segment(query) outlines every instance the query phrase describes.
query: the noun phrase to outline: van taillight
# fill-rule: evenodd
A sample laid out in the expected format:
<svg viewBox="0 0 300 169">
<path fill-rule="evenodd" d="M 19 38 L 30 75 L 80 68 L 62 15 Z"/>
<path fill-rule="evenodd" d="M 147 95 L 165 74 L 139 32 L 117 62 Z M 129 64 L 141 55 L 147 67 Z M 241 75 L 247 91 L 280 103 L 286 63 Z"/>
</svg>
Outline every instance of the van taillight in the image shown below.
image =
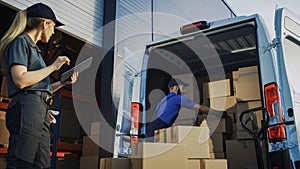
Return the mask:
<svg viewBox="0 0 300 169">
<path fill-rule="evenodd" d="M 266 108 L 268 110 L 270 118 L 270 122 L 268 123 L 275 124 L 280 123 L 285 121 L 282 110 L 279 94 L 278 88 L 276 84 L 277 83 L 271 83 L 267 85 L 266 85 L 264 89 L 265 94 Z M 269 128 L 268 129 L 268 135 L 269 139 L 286 139 L 285 126 L 286 125 L 282 124 Z"/>
<path fill-rule="evenodd" d="M 138 136 L 140 132 L 139 131 L 139 123 L 140 113 L 142 110 L 142 106 L 141 104 L 136 102 L 132 102 L 131 107 L 131 118 L 132 122 L 131 127 L 131 143 L 134 144 L 132 143 L 137 143 L 138 141 Z"/>
</svg>

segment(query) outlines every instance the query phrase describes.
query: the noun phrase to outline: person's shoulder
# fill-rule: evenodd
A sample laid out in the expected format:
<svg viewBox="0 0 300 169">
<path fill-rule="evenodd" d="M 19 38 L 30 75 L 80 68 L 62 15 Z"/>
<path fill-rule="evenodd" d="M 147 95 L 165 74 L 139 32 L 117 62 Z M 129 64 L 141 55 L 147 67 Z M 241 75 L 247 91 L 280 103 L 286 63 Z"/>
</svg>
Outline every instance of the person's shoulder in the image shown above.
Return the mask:
<svg viewBox="0 0 300 169">
<path fill-rule="evenodd" d="M 15 44 L 20 43 L 26 44 L 26 39 L 24 35 L 22 34 L 20 35 L 19 35 L 13 40 L 11 44 Z"/>
</svg>

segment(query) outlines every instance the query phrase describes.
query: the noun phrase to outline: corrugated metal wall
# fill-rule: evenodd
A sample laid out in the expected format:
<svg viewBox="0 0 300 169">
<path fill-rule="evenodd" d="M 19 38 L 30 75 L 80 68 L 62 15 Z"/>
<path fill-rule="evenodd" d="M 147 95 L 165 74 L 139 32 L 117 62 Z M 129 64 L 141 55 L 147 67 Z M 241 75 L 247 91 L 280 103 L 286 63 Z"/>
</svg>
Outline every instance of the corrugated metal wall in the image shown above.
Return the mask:
<svg viewBox="0 0 300 169">
<path fill-rule="evenodd" d="M 1 0 L 1 3 L 11 6 L 19 10 L 22 10 L 35 3 L 40 2 L 44 3 L 48 5 L 52 8 L 56 15 L 59 20 L 66 25 L 57 29 L 59 29 L 73 36 L 85 41 L 89 40 L 94 43 L 101 46 L 102 42 L 102 33 L 97 32 L 97 38 L 92 36 L 96 31 L 102 27 L 103 23 L 103 16 L 104 0 L 90 0 L 86 1 L 78 0 L 38 0 L 40 1 L 34 0 Z"/>
</svg>

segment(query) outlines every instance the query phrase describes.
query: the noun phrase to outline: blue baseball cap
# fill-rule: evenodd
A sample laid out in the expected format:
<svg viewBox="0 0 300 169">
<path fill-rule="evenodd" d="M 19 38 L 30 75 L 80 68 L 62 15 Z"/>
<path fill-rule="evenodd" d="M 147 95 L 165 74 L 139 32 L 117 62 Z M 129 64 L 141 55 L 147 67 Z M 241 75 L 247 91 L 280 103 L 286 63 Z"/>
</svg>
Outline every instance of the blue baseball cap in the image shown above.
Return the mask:
<svg viewBox="0 0 300 169">
<path fill-rule="evenodd" d="M 42 3 L 37 3 L 31 6 L 26 9 L 27 13 L 27 17 L 39 17 L 53 20 L 55 23 L 56 24 L 55 27 L 61 26 L 65 25 L 63 23 L 57 20 L 55 15 L 52 9 L 48 6 Z"/>
<path fill-rule="evenodd" d="M 169 81 L 168 86 L 170 88 L 174 86 L 178 86 L 181 85 L 185 86 L 189 86 L 189 84 L 182 81 L 183 80 L 177 79 L 173 79 Z"/>
</svg>

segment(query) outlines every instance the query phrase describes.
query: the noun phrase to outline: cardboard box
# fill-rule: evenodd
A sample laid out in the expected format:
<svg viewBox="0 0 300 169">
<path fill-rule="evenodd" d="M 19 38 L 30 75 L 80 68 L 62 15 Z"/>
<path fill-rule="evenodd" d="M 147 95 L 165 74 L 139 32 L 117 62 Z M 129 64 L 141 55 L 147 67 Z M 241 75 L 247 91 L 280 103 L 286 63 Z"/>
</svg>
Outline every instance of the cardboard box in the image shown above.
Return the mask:
<svg viewBox="0 0 300 169">
<path fill-rule="evenodd" d="M 149 143 L 146 142 L 142 143 L 132 144 L 132 150 L 131 159 L 132 169 L 182 169 L 187 168 L 187 158 L 184 147 L 177 145 L 179 144 L 169 143 Z"/>
<path fill-rule="evenodd" d="M 130 169 L 131 165 L 131 160 L 127 158 L 101 158 L 100 161 L 100 169 Z"/>
<path fill-rule="evenodd" d="M 251 74 L 257 74 L 258 70 L 258 67 L 256 66 L 251 66 L 247 67 L 242 67 L 238 69 L 238 75 L 239 77 L 243 76 L 247 76 Z"/>
<path fill-rule="evenodd" d="M 185 126 L 175 126 L 166 129 L 167 137 L 167 143 L 178 143 L 179 145 L 184 147 L 186 154 L 187 158 L 208 158 L 210 157 L 209 150 L 209 128 L 207 127 L 186 126 Z"/>
<path fill-rule="evenodd" d="M 99 137 L 100 133 L 100 122 L 92 122 L 91 125 L 90 131 L 90 135 L 94 136 L 98 135 Z"/>
<path fill-rule="evenodd" d="M 228 168 L 231 169 L 256 169 L 257 167 L 256 151 L 255 150 L 254 141 L 252 140 L 227 140 L 226 143 L 226 157 L 228 161 Z"/>
<path fill-rule="evenodd" d="M 99 167 L 99 156 L 82 156 L 80 159 L 80 169 L 98 169 Z"/>
<path fill-rule="evenodd" d="M 227 160 L 223 159 L 188 159 L 188 166 L 189 168 L 187 169 L 227 169 Z"/>
<path fill-rule="evenodd" d="M 99 138 L 100 140 L 99 136 L 84 136 L 83 138 L 82 155 L 83 156 L 98 156 L 99 154 L 99 148 L 98 143 L 99 145 Z"/>
<path fill-rule="evenodd" d="M 230 84 L 230 79 L 224 79 L 226 80 L 221 80 L 210 82 L 208 84 L 208 88 L 209 98 L 222 97 L 229 96 L 231 95 Z"/>
<path fill-rule="evenodd" d="M 5 118 L 6 112 L 4 111 L 0 111 L 0 144 L 5 144 L 6 146 L 9 142 L 9 132 L 6 127 L 6 122 Z"/>
<path fill-rule="evenodd" d="M 261 100 L 260 92 L 260 88 L 258 75 L 256 74 L 254 75 L 242 77 L 240 76 L 238 81 L 237 84 L 236 93 L 236 97 L 238 102 L 245 101 Z"/>
<path fill-rule="evenodd" d="M 6 76 L 2 76 L 1 91 L 0 96 L 4 97 L 8 97 L 8 90 L 7 81 L 7 77 Z"/>
<path fill-rule="evenodd" d="M 154 142 L 159 143 L 166 143 L 166 138 L 167 134 L 166 133 L 166 129 L 162 129 L 154 131 Z"/>
<path fill-rule="evenodd" d="M 228 96 L 226 97 L 220 97 L 214 98 L 210 98 L 210 108 L 215 110 L 222 111 L 232 112 L 236 112 L 236 107 L 235 107 L 237 102 L 236 101 L 236 97 L 234 96 Z"/>
</svg>

